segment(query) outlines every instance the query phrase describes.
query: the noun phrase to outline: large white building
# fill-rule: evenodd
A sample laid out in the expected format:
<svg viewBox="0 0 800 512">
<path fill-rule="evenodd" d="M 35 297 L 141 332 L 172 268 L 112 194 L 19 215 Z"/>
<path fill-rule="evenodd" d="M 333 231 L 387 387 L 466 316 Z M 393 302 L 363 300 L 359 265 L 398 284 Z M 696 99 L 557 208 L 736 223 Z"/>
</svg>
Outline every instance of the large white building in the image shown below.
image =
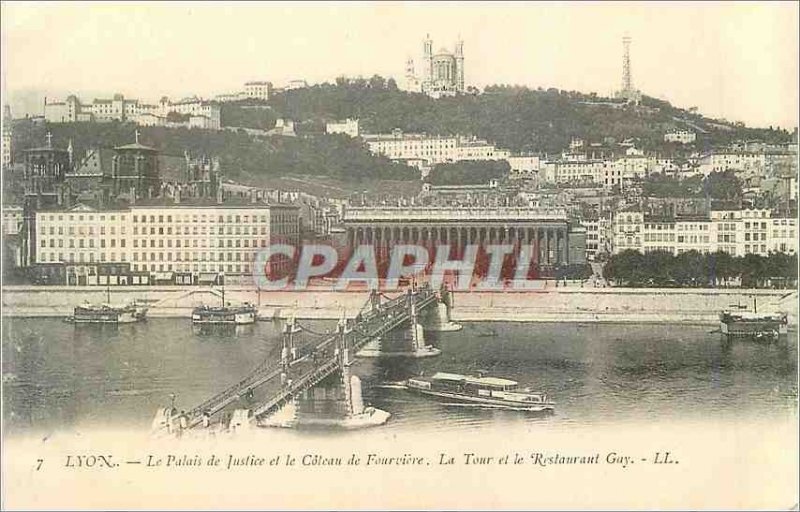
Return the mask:
<svg viewBox="0 0 800 512">
<path fill-rule="evenodd" d="M 359 136 L 359 119 L 349 119 L 349 118 L 343 121 L 334 121 L 326 123 L 326 134 L 344 134 L 354 138 Z"/>
<path fill-rule="evenodd" d="M 744 152 L 722 151 L 708 154 L 701 158 L 699 163 L 699 167 L 702 174 L 707 175 L 713 172 L 723 172 L 729 170 L 737 172 L 750 172 L 759 173 L 763 171 L 765 167 L 767 158 L 765 154 L 761 152 Z"/>
<path fill-rule="evenodd" d="M 189 127 L 196 127 L 208 129 L 221 129 L 219 104 L 194 97 L 172 102 L 166 97 L 162 97 L 158 104 L 147 104 L 135 99 L 126 99 L 122 94 L 115 94 L 112 99 L 95 99 L 90 103 L 81 103 L 77 96 L 69 95 L 64 102 L 48 102 L 45 98 L 44 115 L 46 121 L 55 123 L 70 122 L 89 122 L 128 121 L 147 126 L 169 126 L 171 122 L 168 117 L 172 113 L 179 114 L 187 118 L 171 124 L 182 124 Z"/>
<path fill-rule="evenodd" d="M 544 164 L 544 170 L 545 180 L 550 183 L 560 184 L 569 183 L 584 183 L 588 182 L 597 183 L 603 183 L 608 165 L 605 161 L 600 160 L 572 159 L 567 160 L 559 160 L 549 161 Z"/>
<path fill-rule="evenodd" d="M 509 156 L 506 160 L 508 161 L 510 168 L 510 177 L 513 179 L 531 179 L 538 178 L 542 167 L 542 161 L 540 155 L 522 154 Z"/>
<path fill-rule="evenodd" d="M 272 91 L 272 83 L 267 81 L 252 81 L 244 83 L 244 94 L 249 98 L 266 101 L 271 97 Z"/>
<path fill-rule="evenodd" d="M 696 133 L 688 130 L 676 130 L 664 134 L 664 142 L 672 142 L 676 143 L 687 144 L 694 143 L 696 140 Z"/>
<path fill-rule="evenodd" d="M 395 129 L 391 134 L 366 134 L 362 136 L 372 153 L 383 155 L 392 160 L 403 161 L 418 167 L 430 167 L 437 164 L 470 160 L 506 160 L 511 156 L 509 151 L 497 148 L 486 141 L 470 137 L 456 136 L 431 136 L 423 134 L 407 134 Z"/>
<path fill-rule="evenodd" d="M 68 210 L 37 211 L 35 216 L 36 230 L 37 264 L 67 263 L 73 267 L 85 264 L 84 272 L 90 273 L 92 263 L 127 263 L 134 272 L 165 273 L 179 272 L 196 275 L 203 273 L 224 273 L 228 276 L 251 276 L 257 252 L 270 244 L 279 242 L 294 244 L 298 242 L 298 209 L 294 206 L 243 202 L 231 204 L 169 203 L 160 200 L 158 204 L 134 204 L 125 209 L 99 210 L 81 203 Z"/>
<path fill-rule="evenodd" d="M 769 209 L 746 209 L 741 210 L 712 210 L 708 217 L 689 217 L 667 218 L 651 217 L 635 211 L 620 212 L 614 218 L 612 227 L 613 233 L 613 252 L 617 253 L 630 249 L 642 252 L 666 251 L 676 255 L 693 250 L 702 253 L 725 252 L 734 256 L 743 256 L 750 254 L 766 256 L 772 251 L 793 254 L 797 251 L 798 237 L 796 218 L 773 217 Z"/>
</svg>

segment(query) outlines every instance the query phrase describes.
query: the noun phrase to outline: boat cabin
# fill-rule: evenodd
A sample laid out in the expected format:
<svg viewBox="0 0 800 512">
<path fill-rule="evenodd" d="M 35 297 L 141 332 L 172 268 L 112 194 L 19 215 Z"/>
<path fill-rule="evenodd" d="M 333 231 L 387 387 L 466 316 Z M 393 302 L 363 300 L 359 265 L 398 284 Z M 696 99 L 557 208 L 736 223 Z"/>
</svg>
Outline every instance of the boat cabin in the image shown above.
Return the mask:
<svg viewBox="0 0 800 512">
<path fill-rule="evenodd" d="M 493 377 L 476 377 L 438 372 L 431 377 L 431 382 L 441 389 L 464 390 L 487 389 L 497 391 L 512 391 L 518 388 L 518 383 L 512 380 Z"/>
</svg>

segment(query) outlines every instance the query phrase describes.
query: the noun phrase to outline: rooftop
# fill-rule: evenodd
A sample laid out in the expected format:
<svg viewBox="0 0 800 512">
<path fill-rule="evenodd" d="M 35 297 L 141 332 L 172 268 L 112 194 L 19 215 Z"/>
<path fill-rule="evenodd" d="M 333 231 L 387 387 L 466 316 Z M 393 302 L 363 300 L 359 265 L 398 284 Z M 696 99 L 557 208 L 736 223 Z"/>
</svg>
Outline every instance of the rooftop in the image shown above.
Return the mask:
<svg viewBox="0 0 800 512">
<path fill-rule="evenodd" d="M 157 152 L 158 150 L 154 148 L 140 144 L 140 143 L 136 142 L 136 143 L 129 144 L 121 146 L 118 146 L 113 149 L 118 150 L 137 150 L 153 152 Z"/>
<path fill-rule="evenodd" d="M 187 199 L 177 203 L 169 198 L 156 198 L 152 199 L 137 199 L 133 205 L 122 201 L 111 204 L 100 205 L 97 201 L 85 200 L 69 208 L 55 208 L 39 210 L 41 212 L 114 212 L 161 207 L 162 208 L 198 208 L 221 209 L 231 208 L 242 209 L 248 208 L 265 209 L 278 208 L 299 209 L 298 206 L 286 204 L 271 204 L 260 202 L 255 203 L 247 200 L 236 198 L 226 199 L 221 203 L 207 199 Z"/>
</svg>

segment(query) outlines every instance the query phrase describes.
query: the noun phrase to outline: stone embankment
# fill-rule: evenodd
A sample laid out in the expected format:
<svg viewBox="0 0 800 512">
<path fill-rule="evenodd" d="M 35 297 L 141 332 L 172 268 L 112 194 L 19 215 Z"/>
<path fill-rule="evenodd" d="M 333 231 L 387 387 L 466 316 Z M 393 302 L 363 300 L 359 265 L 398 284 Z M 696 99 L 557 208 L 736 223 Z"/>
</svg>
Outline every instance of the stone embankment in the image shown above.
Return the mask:
<svg viewBox="0 0 800 512">
<path fill-rule="evenodd" d="M 537 290 L 503 292 L 455 292 L 452 320 L 461 321 L 629 322 L 670 322 L 714 324 L 720 311 L 738 304 L 753 308 L 754 298 L 759 310 L 779 310 L 789 312 L 791 325 L 796 325 L 798 305 L 796 292 L 792 290 L 579 288 L 559 288 L 545 287 Z M 204 304 L 216 305 L 221 303 L 221 290 L 203 287 L 116 287 L 109 289 L 94 287 L 6 286 L 2 294 L 2 312 L 4 316 L 55 317 L 70 315 L 74 306 L 85 301 L 96 303 L 107 301 L 109 293 L 111 304 L 135 300 L 149 304 L 149 317 L 188 317 L 193 307 Z M 258 306 L 261 318 L 267 319 L 294 315 L 299 318 L 335 319 L 340 317 L 343 309 L 347 315 L 355 315 L 367 299 L 367 291 L 334 291 L 328 288 L 300 291 L 259 292 L 250 288 L 225 288 L 225 302 L 250 302 Z M 388 292 L 392 296 L 398 292 Z"/>
</svg>

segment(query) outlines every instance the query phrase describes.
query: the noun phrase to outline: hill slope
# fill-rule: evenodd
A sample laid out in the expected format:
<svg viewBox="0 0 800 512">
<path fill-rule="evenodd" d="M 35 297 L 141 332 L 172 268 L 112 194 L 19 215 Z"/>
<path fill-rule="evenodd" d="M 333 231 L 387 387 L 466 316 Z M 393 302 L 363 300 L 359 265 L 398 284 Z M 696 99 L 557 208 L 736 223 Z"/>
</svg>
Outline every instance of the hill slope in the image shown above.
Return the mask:
<svg viewBox="0 0 800 512">
<path fill-rule="evenodd" d="M 764 139 L 770 141 L 788 141 L 791 135 L 785 131 L 748 128 L 714 120 L 675 107 L 664 101 L 645 97 L 640 108 L 625 106 L 614 101 L 572 91 L 532 89 L 521 87 L 495 86 L 487 87 L 483 94 L 434 100 L 424 95 L 400 91 L 390 82 L 374 76 L 371 80 L 338 80 L 338 84 L 323 84 L 276 94 L 268 102 L 277 117 L 286 117 L 311 125 L 312 130 L 322 131 L 325 120 L 359 118 L 363 133 L 385 133 L 397 128 L 409 132 L 424 132 L 432 134 L 468 134 L 484 138 L 510 150 L 556 153 L 565 148 L 573 137 L 600 142 L 606 137 L 612 137 L 619 141 L 629 138 L 638 138 L 643 149 L 660 149 L 663 145 L 663 133 L 674 128 L 690 128 L 700 132 L 700 144 L 718 144 L 740 139 Z"/>
<path fill-rule="evenodd" d="M 372 154 L 359 142 L 344 136 L 306 137 L 276 137 L 260 138 L 238 131 L 212 131 L 182 128 L 138 127 L 130 123 L 100 123 L 34 124 L 25 119 L 16 121 L 13 136 L 14 161 L 22 161 L 23 149 L 42 145 L 47 131 L 52 133 L 54 146 L 65 148 L 72 141 L 76 155 L 81 155 L 90 147 L 113 147 L 134 141 L 134 132 L 139 129 L 141 143 L 158 148 L 163 154 L 183 157 L 184 150 L 195 156 L 203 154 L 219 156 L 224 175 L 228 178 L 254 184 L 265 184 L 271 179 L 289 176 L 315 176 L 328 177 L 347 182 L 359 183 L 364 180 L 383 180 L 418 181 L 420 171 Z"/>
</svg>

